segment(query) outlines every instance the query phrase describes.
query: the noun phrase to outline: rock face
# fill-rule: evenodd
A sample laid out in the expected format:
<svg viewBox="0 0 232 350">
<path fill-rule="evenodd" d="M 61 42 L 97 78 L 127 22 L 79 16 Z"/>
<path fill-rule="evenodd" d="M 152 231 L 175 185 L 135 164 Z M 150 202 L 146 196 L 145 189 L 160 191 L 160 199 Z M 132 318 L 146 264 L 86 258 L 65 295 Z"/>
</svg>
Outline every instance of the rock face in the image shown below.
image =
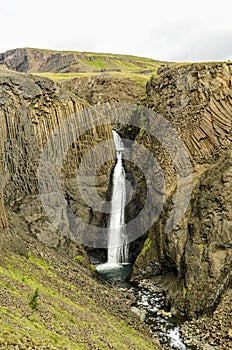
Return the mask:
<svg viewBox="0 0 232 350">
<path fill-rule="evenodd" d="M 232 167 L 231 153 L 229 153 L 203 174 L 200 178 L 192 197 L 191 206 L 191 212 L 189 216 L 187 229 L 188 235 L 185 248 L 184 257 L 185 266 L 181 267 L 185 270 L 184 274 L 187 291 L 186 297 L 188 301 L 188 310 L 189 314 L 194 314 L 194 311 L 198 315 L 212 311 L 229 285 L 231 280 L 232 242 L 232 230 L 231 211 L 232 197 L 231 193 Z M 185 234 L 183 227 L 181 234 Z"/>
<path fill-rule="evenodd" d="M 159 220 L 150 230 L 144 247 L 137 259 L 134 269 L 134 278 L 139 275 L 156 276 L 163 274 L 162 278 L 156 277 L 164 287 L 174 307 L 192 317 L 196 317 L 205 313 L 211 314 L 231 282 L 232 239 L 231 220 L 231 206 L 232 200 L 230 190 L 231 185 L 232 91 L 231 79 L 232 67 L 228 64 L 215 64 L 192 64 L 184 66 L 162 67 L 157 78 L 151 80 L 147 87 L 147 95 L 146 106 L 151 108 L 169 121 L 177 131 L 187 148 L 193 167 L 193 189 L 190 203 L 184 216 L 180 223 L 169 233 L 165 232 L 165 226 L 174 201 L 175 189 L 173 185 L 176 181 L 175 170 L 168 154 L 156 140 L 152 140 L 149 135 L 144 137 L 145 144 L 149 146 L 161 164 L 165 177 L 167 187 L 166 192 L 166 202 Z"/>
<path fill-rule="evenodd" d="M 67 245 L 67 240 L 75 240 L 68 217 L 66 212 L 59 211 L 60 198 L 68 203 L 73 211 L 85 222 L 103 222 L 102 213 L 97 213 L 81 199 L 76 178 L 76 172 L 84 154 L 101 141 L 109 141 L 107 151 L 100 149 L 94 156 L 96 162 L 100 164 L 104 153 L 113 159 L 114 149 L 112 138 L 111 124 L 94 125 L 93 114 L 89 113 L 86 102 L 63 90 L 48 79 L 25 74 L 8 71 L 0 71 L 0 108 L 1 130 L 1 171 L 0 222 L 1 229 L 7 225 L 6 212 L 12 211 L 18 215 L 27 223 L 30 233 L 49 246 L 55 248 Z M 57 208 L 56 226 L 53 225 L 41 202 L 41 186 L 39 182 L 38 168 L 41 164 L 41 158 L 48 148 L 51 152 L 50 163 L 42 163 L 42 168 L 45 167 L 44 177 L 45 185 L 55 177 L 59 178 L 51 183 L 55 186 L 60 180 L 62 185 L 61 191 L 62 195 L 54 188 L 53 202 L 48 202 L 49 206 Z M 95 176 L 99 192 L 104 197 L 108 188 L 112 163 L 108 166 L 102 165 L 100 174 Z M 91 176 L 85 178 L 86 187 L 91 189 L 93 182 Z M 81 166 L 85 168 L 90 166 L 86 160 Z M 60 141 L 55 141 L 58 136 Z M 61 159 L 59 166 L 59 156 Z"/>
<path fill-rule="evenodd" d="M 9 69 L 18 71 L 19 72 L 58 72 L 62 73 L 71 72 L 87 72 L 87 67 L 80 62 L 74 54 L 57 53 L 47 50 L 31 49 L 25 48 L 20 49 L 16 49 L 7 51 L 4 53 L 0 54 L 0 64 L 5 64 Z"/>
<path fill-rule="evenodd" d="M 100 75 L 95 75 L 88 77 L 84 77 L 74 78 L 70 80 L 66 81 L 65 80 L 60 82 L 60 85 L 78 96 L 88 101 L 92 105 L 96 105 L 109 102 L 110 103 L 118 102 L 137 103 L 145 92 L 145 87 L 141 83 L 137 83 L 131 79 L 123 77 L 119 77 L 105 73 Z"/>
<path fill-rule="evenodd" d="M 170 121 L 179 133 L 184 141 L 189 151 L 189 154 L 194 165 L 212 163 L 219 157 L 221 153 L 231 145 L 231 115 L 232 109 L 231 104 L 231 78 L 232 66 L 227 64 L 193 64 L 185 66 L 168 67 L 159 69 L 159 79 L 151 79 L 147 89 L 147 101 L 146 106 L 152 108 Z"/>
</svg>

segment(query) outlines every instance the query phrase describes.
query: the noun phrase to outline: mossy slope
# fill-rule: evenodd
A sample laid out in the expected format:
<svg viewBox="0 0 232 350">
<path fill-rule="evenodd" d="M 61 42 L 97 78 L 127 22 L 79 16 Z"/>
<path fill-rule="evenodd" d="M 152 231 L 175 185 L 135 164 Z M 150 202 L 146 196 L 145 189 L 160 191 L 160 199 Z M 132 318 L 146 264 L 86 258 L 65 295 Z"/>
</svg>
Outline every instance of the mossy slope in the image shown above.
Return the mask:
<svg viewBox="0 0 232 350">
<path fill-rule="evenodd" d="M 69 350 L 84 349 L 126 349 L 143 350 L 154 349 L 154 342 L 135 323 L 124 298 L 114 288 L 104 284 L 91 276 L 89 272 L 84 273 L 84 268 L 77 263 L 57 254 L 40 244 L 35 245 L 32 243 L 27 257 L 5 251 L 0 268 L 0 295 L 1 299 L 0 314 L 0 349 L 55 349 Z M 36 303 L 33 308 L 31 302 L 33 298 Z"/>
</svg>

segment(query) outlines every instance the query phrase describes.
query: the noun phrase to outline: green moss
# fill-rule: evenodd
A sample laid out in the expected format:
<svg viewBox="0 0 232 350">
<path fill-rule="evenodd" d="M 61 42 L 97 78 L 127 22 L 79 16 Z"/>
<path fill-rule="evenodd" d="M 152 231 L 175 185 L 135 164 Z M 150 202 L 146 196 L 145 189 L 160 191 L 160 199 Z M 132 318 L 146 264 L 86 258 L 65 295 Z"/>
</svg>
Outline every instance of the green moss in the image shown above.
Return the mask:
<svg viewBox="0 0 232 350">
<path fill-rule="evenodd" d="M 26 337 L 27 341 L 31 346 L 35 345 L 39 346 L 39 345 L 43 346 L 48 345 L 47 349 L 50 349 L 50 346 L 57 346 L 57 349 L 82 350 L 86 350 L 89 348 L 84 344 L 82 344 L 77 341 L 72 341 L 62 334 L 62 335 L 59 334 L 46 328 L 41 319 L 34 319 L 32 320 L 25 317 L 19 317 L 18 315 L 14 314 L 9 315 L 9 313 L 6 309 L 0 308 L 0 312 L 7 318 L 11 317 L 11 324 L 6 324 L 0 320 L 1 333 L 0 340 L 4 343 L 8 340 L 10 343 L 17 344 L 21 343 L 25 337 L 25 330 L 27 330 Z"/>
<path fill-rule="evenodd" d="M 152 242 L 150 237 L 149 238 L 149 235 L 145 241 L 142 251 L 140 253 L 137 258 L 136 263 L 140 265 L 144 259 L 148 250 L 150 249 Z"/>
<path fill-rule="evenodd" d="M 92 264 L 90 264 L 90 266 L 91 270 L 95 272 L 96 271 L 97 271 L 95 266 Z"/>
<path fill-rule="evenodd" d="M 146 251 L 151 247 L 151 242 L 152 244 L 151 237 L 150 239 L 149 235 L 145 241 L 141 254 L 144 255 L 145 255 Z"/>
<path fill-rule="evenodd" d="M 34 256 L 29 252 L 28 255 L 28 260 L 32 262 L 38 266 L 40 268 L 46 271 L 46 272 L 50 277 L 54 277 L 57 275 L 53 272 L 54 268 L 50 265 L 45 262 L 45 261 Z"/>
<path fill-rule="evenodd" d="M 196 246 L 200 255 L 201 256 L 202 256 L 206 247 L 206 245 L 204 244 L 199 244 Z"/>
<path fill-rule="evenodd" d="M 80 263 L 84 261 L 84 257 L 82 255 L 78 255 L 74 257 L 74 261 L 80 262 Z"/>
<path fill-rule="evenodd" d="M 6 282 L 0 281 L 0 286 L 4 288 L 5 289 L 7 289 L 10 293 L 11 294 L 15 296 L 19 296 L 20 294 L 18 290 L 13 286 L 10 284 Z"/>
<path fill-rule="evenodd" d="M 143 94 L 145 95 L 141 96 L 140 101 L 141 102 L 143 102 L 147 100 L 147 94 Z"/>
</svg>

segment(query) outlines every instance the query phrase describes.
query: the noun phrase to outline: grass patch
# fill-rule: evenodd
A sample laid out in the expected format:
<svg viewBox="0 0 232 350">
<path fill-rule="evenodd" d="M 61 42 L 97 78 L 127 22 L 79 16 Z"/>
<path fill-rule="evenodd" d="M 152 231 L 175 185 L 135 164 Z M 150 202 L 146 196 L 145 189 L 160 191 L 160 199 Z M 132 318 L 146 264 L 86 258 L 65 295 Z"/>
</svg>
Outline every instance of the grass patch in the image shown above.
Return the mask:
<svg viewBox="0 0 232 350">
<path fill-rule="evenodd" d="M 104 76 L 111 76 L 116 78 L 125 79 L 129 79 L 133 81 L 137 84 L 143 87 L 145 87 L 150 77 L 150 75 L 144 75 L 135 73 L 119 72 L 115 72 L 99 73 L 95 72 L 87 73 L 56 73 L 46 72 L 44 73 L 33 73 L 33 75 L 44 77 L 45 77 L 56 82 L 59 81 L 66 80 L 70 80 L 74 78 L 87 78 L 96 76 L 100 74 L 104 74 Z"/>
<path fill-rule="evenodd" d="M 46 272 L 50 277 L 54 277 L 57 275 L 51 271 L 55 270 L 54 269 L 51 265 L 47 264 L 45 261 L 34 256 L 29 252 L 28 255 L 28 260 L 32 262 L 38 266 L 40 268 L 45 271 L 46 271 Z"/>
<path fill-rule="evenodd" d="M 79 61 L 83 63 L 85 65 L 89 67 L 94 70 L 110 69 L 114 68 L 113 67 L 112 63 L 104 58 L 105 57 L 94 57 L 91 59 L 90 60 L 86 60 L 79 58 Z"/>
<path fill-rule="evenodd" d="M 67 80 L 67 79 L 69 80 L 73 78 L 80 77 L 90 77 L 94 75 L 99 74 L 99 73 L 63 73 L 45 72 L 44 73 L 40 72 L 38 73 L 31 73 L 34 75 L 44 77 L 50 79 L 54 81 Z"/>
</svg>

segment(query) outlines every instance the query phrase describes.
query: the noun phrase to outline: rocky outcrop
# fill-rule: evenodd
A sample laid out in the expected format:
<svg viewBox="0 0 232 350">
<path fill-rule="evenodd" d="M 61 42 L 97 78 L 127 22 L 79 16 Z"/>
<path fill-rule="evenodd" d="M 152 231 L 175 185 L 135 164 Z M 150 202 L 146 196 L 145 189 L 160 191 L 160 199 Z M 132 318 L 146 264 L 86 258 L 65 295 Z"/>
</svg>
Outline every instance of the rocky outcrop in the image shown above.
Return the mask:
<svg viewBox="0 0 232 350">
<path fill-rule="evenodd" d="M 163 170 L 166 182 L 166 202 L 158 222 L 150 229 L 147 240 L 135 264 L 134 271 L 134 278 L 139 275 L 155 276 L 166 291 L 172 303 L 173 307 L 191 317 L 197 317 L 203 314 L 212 312 L 231 283 L 231 264 L 232 258 L 231 251 L 231 206 L 232 200 L 229 188 L 231 187 L 232 90 L 231 79 L 232 68 L 229 64 L 218 63 L 200 64 L 178 65 L 171 67 L 165 66 L 160 69 L 157 79 L 152 79 L 147 87 L 147 95 L 146 106 L 154 110 L 171 123 L 180 136 L 186 147 L 193 166 L 193 189 L 190 202 L 184 217 L 169 233 L 165 229 L 175 198 L 176 172 L 173 165 L 173 160 L 161 144 L 149 136 L 143 135 L 143 141 L 153 151 Z M 142 137 L 138 135 L 137 139 L 141 141 Z M 154 127 L 150 124 L 150 131 Z M 186 192 L 184 186 L 181 191 Z M 154 126 L 156 125 L 154 116 Z"/>
<path fill-rule="evenodd" d="M 224 150 L 231 146 L 231 117 L 232 109 L 231 80 L 232 66 L 228 64 L 215 63 L 213 64 L 197 64 L 169 66 L 163 66 L 159 70 L 159 75 L 157 79 L 151 79 L 147 89 L 147 97 L 146 106 L 153 109 L 171 122 L 187 146 L 193 165 L 206 164 L 213 163 L 220 155 Z"/>
<path fill-rule="evenodd" d="M 200 178 L 192 197 L 191 206 L 191 213 L 189 214 L 187 226 L 187 238 L 183 258 L 182 273 L 185 279 L 186 296 L 188 311 L 189 314 L 197 313 L 198 316 L 212 311 L 219 301 L 225 291 L 230 284 L 232 276 L 231 272 L 232 252 L 232 226 L 231 213 L 232 196 L 231 192 L 232 170 L 232 164 L 231 153 L 228 153 L 204 174 Z M 181 235 L 185 235 L 186 228 L 180 227 Z"/>
<path fill-rule="evenodd" d="M 123 76 L 112 75 L 106 73 L 99 75 L 93 75 L 89 77 L 80 77 L 67 80 L 60 81 L 59 84 L 64 88 L 70 91 L 80 97 L 88 101 L 92 105 L 97 105 L 109 102 L 110 103 L 120 102 L 135 103 L 141 99 L 145 92 L 145 88 L 142 84 L 131 79 Z"/>
<path fill-rule="evenodd" d="M 46 50 L 23 48 L 18 49 L 10 50 L 0 54 L 0 64 L 5 64 L 9 69 L 18 71 L 19 72 L 59 72 L 63 73 L 68 72 L 84 72 L 88 71 L 88 67 L 87 67 L 78 60 L 76 55 L 72 54 L 59 53 L 54 51 Z"/>
<path fill-rule="evenodd" d="M 72 210 L 84 222 L 103 222 L 102 213 L 95 213 L 89 205 L 85 203 L 78 191 L 78 184 L 76 180 L 77 170 L 81 162 L 84 168 L 91 168 L 88 160 L 82 161 L 82 157 L 99 142 L 109 140 L 107 151 L 101 149 L 94 155 L 96 163 L 100 164 L 105 155 L 113 158 L 114 148 L 112 137 L 111 125 L 94 125 L 94 115 L 88 112 L 88 104 L 64 90 L 48 79 L 10 71 L 0 71 L 0 108 L 1 130 L 1 172 L 0 223 L 1 227 L 6 227 L 6 216 L 4 210 L 16 213 L 26 222 L 31 235 L 42 241 L 51 247 L 56 248 L 67 245 L 67 240 L 75 240 L 67 214 L 59 209 L 61 202 L 58 200 L 65 200 Z M 49 180 L 55 187 L 59 181 L 63 184 L 60 193 L 54 186 L 54 201 L 46 204 L 57 209 L 55 226 L 45 209 L 41 199 L 46 194 L 42 191 L 38 170 L 43 168 L 44 186 L 48 186 Z M 102 164 L 101 173 L 95 175 L 99 193 L 104 197 L 108 188 L 112 162 L 107 165 Z M 90 189 L 95 185 L 91 176 L 85 178 L 86 187 Z M 49 162 L 42 162 L 46 157 L 45 151 L 49 149 Z M 4 206 L 2 200 L 4 196 Z"/>
</svg>

